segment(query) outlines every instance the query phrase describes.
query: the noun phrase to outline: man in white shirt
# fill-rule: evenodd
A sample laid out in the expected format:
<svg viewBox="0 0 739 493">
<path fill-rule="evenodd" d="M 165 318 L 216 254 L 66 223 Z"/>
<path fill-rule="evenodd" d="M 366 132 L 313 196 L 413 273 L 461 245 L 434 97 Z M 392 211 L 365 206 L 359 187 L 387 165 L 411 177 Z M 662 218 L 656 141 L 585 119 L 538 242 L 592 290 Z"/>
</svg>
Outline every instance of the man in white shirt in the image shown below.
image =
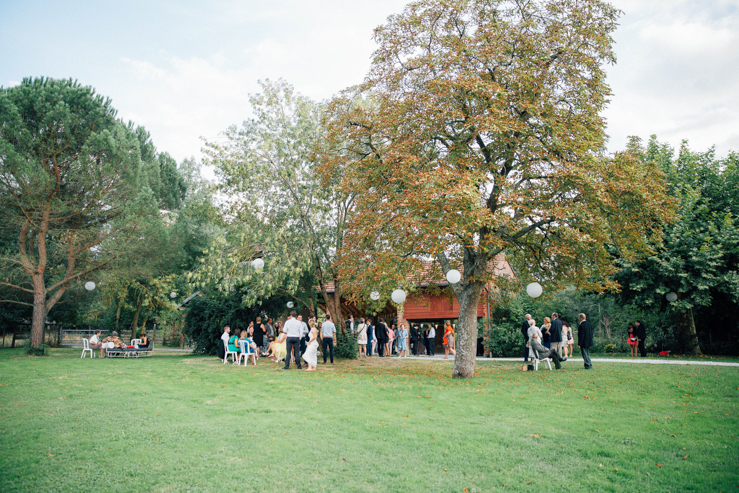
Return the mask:
<svg viewBox="0 0 739 493">
<path fill-rule="evenodd" d="M 336 333 L 335 325 L 331 321 L 331 317 L 328 313 L 326 316 L 326 321 L 322 325 L 321 331 L 322 337 L 322 349 L 324 364 L 326 364 L 328 354 L 330 353 L 331 366 L 334 364 L 333 349 L 333 338 Z"/>
<path fill-rule="evenodd" d="M 436 338 L 435 326 L 432 324 L 430 324 L 428 335 L 429 344 L 428 347 L 430 353 L 430 357 L 435 355 L 435 336 Z"/>
<path fill-rule="evenodd" d="M 223 342 L 223 350 L 219 352 L 219 358 L 222 359 L 225 355 L 225 351 L 227 350 L 230 337 L 230 325 L 229 327 L 228 325 L 224 327 L 224 331 L 221 337 L 221 339 Z"/>
<path fill-rule="evenodd" d="M 99 336 L 101 335 L 101 331 L 100 330 L 96 330 L 95 334 L 89 339 L 89 347 L 94 350 L 100 350 L 100 357 L 102 358 L 104 357 L 103 352 L 103 346 L 100 342 Z"/>
<path fill-rule="evenodd" d="M 290 318 L 285 322 L 283 331 L 287 334 L 286 343 L 286 351 L 285 366 L 283 369 L 288 370 L 290 367 L 291 357 L 293 352 L 295 353 L 295 357 L 297 368 L 301 370 L 300 351 L 300 341 L 302 334 L 302 322 L 298 320 L 296 311 L 290 311 Z"/>
</svg>

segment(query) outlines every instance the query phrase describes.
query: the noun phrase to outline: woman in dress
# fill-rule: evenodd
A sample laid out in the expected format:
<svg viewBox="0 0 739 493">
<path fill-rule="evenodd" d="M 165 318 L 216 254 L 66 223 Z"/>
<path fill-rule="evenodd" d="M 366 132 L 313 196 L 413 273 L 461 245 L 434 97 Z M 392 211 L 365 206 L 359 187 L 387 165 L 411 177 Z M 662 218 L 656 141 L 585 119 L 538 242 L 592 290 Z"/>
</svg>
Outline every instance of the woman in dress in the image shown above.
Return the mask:
<svg viewBox="0 0 739 493">
<path fill-rule="evenodd" d="M 391 353 L 392 347 L 393 349 L 393 344 L 395 337 L 395 325 L 393 324 L 393 328 L 389 328 L 388 331 L 388 339 L 385 345 L 385 357 L 389 357 Z"/>
<path fill-rule="evenodd" d="M 400 328 L 397 332 L 396 336 L 398 343 L 398 350 L 399 358 L 402 358 L 403 356 L 408 357 L 408 341 L 407 343 L 408 335 L 408 331 L 405 324 L 401 324 Z"/>
<path fill-rule="evenodd" d="M 548 349 L 551 349 L 551 335 L 550 331 L 551 323 L 551 319 L 545 316 L 543 326 L 541 327 L 542 337 L 541 343 Z"/>
<path fill-rule="evenodd" d="M 637 357 L 638 340 L 635 327 L 633 323 L 629 323 L 628 328 L 627 343 L 631 349 L 631 357 Z"/>
<path fill-rule="evenodd" d="M 302 357 L 309 367 L 304 371 L 315 371 L 317 366 L 317 361 L 318 339 L 317 341 L 318 331 L 314 322 L 311 318 L 310 323 L 309 341 L 306 350 Z"/>
<path fill-rule="evenodd" d="M 256 367 L 256 358 L 258 357 L 258 353 L 256 345 L 253 341 L 252 337 L 253 327 L 246 330 L 242 331 L 240 336 L 239 343 L 239 349 L 242 341 L 245 345 L 245 347 L 251 348 L 251 352 L 247 350 L 244 354 L 245 362 L 245 367 L 248 362 L 248 357 L 251 356 L 254 364 Z"/>
<path fill-rule="evenodd" d="M 454 336 L 454 330 L 452 327 L 451 322 L 446 322 L 446 325 L 443 339 L 443 343 L 445 350 L 445 355 L 444 359 L 448 359 L 448 356 L 450 352 L 456 357 L 456 353 L 454 347 L 455 343 Z"/>
<path fill-rule="evenodd" d="M 360 318 L 359 322 L 360 322 L 357 328 L 357 342 L 359 349 L 359 356 L 366 356 L 367 334 L 367 326 L 364 318 Z"/>
<path fill-rule="evenodd" d="M 572 357 L 573 350 L 574 340 L 573 334 L 570 326 L 568 322 L 563 322 L 562 340 L 565 345 L 564 349 L 565 357 L 570 358 Z M 569 347 L 569 357 L 567 354 L 567 347 Z"/>
<path fill-rule="evenodd" d="M 287 335 L 283 331 L 269 346 L 267 355 L 273 362 L 277 363 L 281 360 L 285 358 L 287 353 L 286 348 L 286 341 Z"/>
</svg>

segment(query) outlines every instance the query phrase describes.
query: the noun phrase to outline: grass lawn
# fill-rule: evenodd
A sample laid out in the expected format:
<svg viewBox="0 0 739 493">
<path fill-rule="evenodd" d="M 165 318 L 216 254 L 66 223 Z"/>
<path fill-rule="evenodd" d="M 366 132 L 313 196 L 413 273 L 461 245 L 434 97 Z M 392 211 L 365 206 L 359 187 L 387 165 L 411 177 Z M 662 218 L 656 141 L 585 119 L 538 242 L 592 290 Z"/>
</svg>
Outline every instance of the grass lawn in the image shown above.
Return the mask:
<svg viewBox="0 0 739 493">
<path fill-rule="evenodd" d="M 338 363 L 314 373 L 281 370 L 266 359 L 249 368 L 222 365 L 216 358 L 160 353 L 146 359 L 79 359 L 79 350 L 55 349 L 49 357 L 25 357 L 22 350 L 0 350 L 0 491 L 343 491 L 586 491 L 736 491 L 739 484 L 739 368 L 602 363 L 584 372 L 579 363 L 566 363 L 563 371 L 520 372 L 518 363 L 480 362 L 476 379 L 464 381 L 451 380 L 451 362 L 376 360 Z"/>
</svg>

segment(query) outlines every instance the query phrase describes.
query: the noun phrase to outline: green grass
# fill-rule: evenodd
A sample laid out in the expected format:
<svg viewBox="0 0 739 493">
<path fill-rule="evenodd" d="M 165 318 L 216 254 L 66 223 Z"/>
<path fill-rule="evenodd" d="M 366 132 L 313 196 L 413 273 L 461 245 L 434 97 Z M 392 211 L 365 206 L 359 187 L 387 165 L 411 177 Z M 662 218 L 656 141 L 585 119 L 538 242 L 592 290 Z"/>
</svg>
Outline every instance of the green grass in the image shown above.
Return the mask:
<svg viewBox="0 0 739 493">
<path fill-rule="evenodd" d="M 739 483 L 739 368 L 598 364 L 593 371 L 580 370 L 580 363 L 566 364 L 563 371 L 520 372 L 518 363 L 478 362 L 478 377 L 464 381 L 450 379 L 451 362 L 403 361 L 341 362 L 312 374 L 293 370 L 286 372 L 262 359 L 257 367 L 223 366 L 216 358 L 160 354 L 147 359 L 79 359 L 79 350 L 57 349 L 48 357 L 24 357 L 21 350 L 0 350 L 0 491 L 323 491 L 573 491 L 736 491 Z"/>
</svg>

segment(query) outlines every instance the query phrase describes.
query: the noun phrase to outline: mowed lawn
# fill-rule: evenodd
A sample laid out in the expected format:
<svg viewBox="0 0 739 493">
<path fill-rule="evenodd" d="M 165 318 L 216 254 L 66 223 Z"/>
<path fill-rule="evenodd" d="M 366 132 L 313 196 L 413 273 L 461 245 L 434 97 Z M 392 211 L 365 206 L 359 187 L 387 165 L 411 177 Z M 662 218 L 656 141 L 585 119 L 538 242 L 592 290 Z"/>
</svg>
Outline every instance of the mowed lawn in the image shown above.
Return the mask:
<svg viewBox="0 0 739 493">
<path fill-rule="evenodd" d="M 521 372 L 519 363 L 478 362 L 478 376 L 471 380 L 451 380 L 451 362 L 381 360 L 341 362 L 313 373 L 283 370 L 263 358 L 256 367 L 222 365 L 216 358 L 158 353 L 149 359 L 79 359 L 79 350 L 55 349 L 49 357 L 25 357 L 22 350 L 0 350 L 0 491 L 445 491 L 649 491 L 739 491 L 739 368 L 596 363 L 594 371 L 581 370 L 581 363 L 567 362 L 563 371 Z"/>
</svg>

